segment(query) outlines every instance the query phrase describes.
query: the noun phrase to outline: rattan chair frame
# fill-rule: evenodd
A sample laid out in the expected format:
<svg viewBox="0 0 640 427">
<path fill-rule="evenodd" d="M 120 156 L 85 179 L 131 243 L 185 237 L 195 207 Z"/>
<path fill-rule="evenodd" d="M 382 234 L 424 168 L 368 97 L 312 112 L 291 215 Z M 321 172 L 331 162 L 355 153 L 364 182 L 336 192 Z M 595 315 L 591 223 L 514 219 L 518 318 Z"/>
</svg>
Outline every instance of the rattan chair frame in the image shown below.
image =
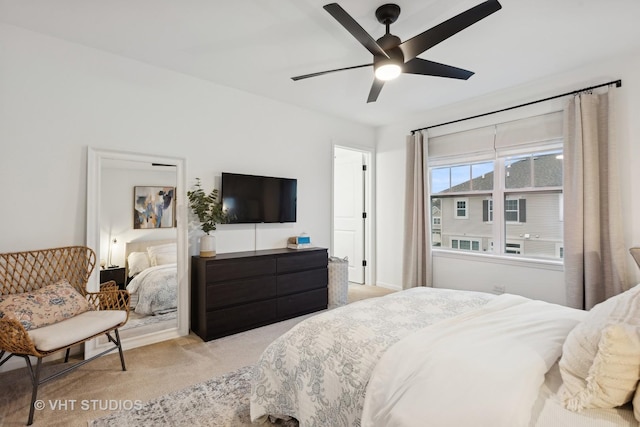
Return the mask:
<svg viewBox="0 0 640 427">
<path fill-rule="evenodd" d="M 64 247 L 0 254 L 0 295 L 4 296 L 34 291 L 60 280 L 65 279 L 84 296 L 96 310 L 122 310 L 126 312 L 125 320 L 116 326 L 63 347 L 47 351 L 41 351 L 36 348 L 28 333 L 18 320 L 0 317 L 0 367 L 13 356 L 24 358 L 32 381 L 32 397 L 27 425 L 31 425 L 33 421 L 35 403 L 39 386 L 116 349 L 119 351 L 122 370 L 126 371 L 124 357 L 118 329 L 127 322 L 129 315 L 129 292 L 118 289 L 114 281 L 102 284 L 100 292 L 88 292 L 86 286 L 96 264 L 96 256 L 93 250 L 85 246 L 68 246 Z M 43 357 L 66 349 L 65 362 L 68 363 L 71 347 L 105 334 L 112 347 L 88 359 L 76 363 L 57 373 L 41 378 Z M 37 357 L 37 363 L 34 370 L 30 357 Z"/>
</svg>

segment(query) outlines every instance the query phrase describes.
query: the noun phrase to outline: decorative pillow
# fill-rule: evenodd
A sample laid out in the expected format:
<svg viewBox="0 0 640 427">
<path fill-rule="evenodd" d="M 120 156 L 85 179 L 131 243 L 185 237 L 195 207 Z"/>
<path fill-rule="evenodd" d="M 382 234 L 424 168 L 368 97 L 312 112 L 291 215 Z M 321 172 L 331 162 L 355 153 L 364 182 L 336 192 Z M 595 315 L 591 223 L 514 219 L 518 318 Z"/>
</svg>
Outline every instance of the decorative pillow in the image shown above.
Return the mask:
<svg viewBox="0 0 640 427">
<path fill-rule="evenodd" d="M 128 268 L 128 276 L 133 277 L 144 270 L 150 267 L 150 263 L 148 255 L 146 252 L 131 252 L 127 258 Z"/>
<path fill-rule="evenodd" d="M 593 307 L 585 319 L 570 332 L 563 346 L 563 352 L 559 365 L 563 383 L 557 393 L 566 409 L 577 411 L 588 408 L 614 408 L 631 400 L 640 378 L 640 284 Z"/>
<path fill-rule="evenodd" d="M 34 329 L 56 323 L 92 309 L 88 301 L 66 280 L 61 280 L 53 284 L 48 285 L 36 291 L 10 295 L 0 296 L 0 318 L 9 318 L 18 320 L 26 330 Z"/>
<path fill-rule="evenodd" d="M 155 266 L 173 263 L 177 263 L 177 248 L 175 243 L 153 246 L 147 248 L 147 253 L 148 251 L 151 266 Z"/>
</svg>

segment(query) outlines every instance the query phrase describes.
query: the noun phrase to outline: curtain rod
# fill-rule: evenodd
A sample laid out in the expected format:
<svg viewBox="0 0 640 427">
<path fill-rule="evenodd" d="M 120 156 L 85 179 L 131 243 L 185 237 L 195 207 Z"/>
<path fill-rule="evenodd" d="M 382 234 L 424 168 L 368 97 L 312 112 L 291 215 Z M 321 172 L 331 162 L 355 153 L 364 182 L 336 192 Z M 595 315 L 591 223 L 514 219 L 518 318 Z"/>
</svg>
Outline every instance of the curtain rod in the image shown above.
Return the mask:
<svg viewBox="0 0 640 427">
<path fill-rule="evenodd" d="M 575 94 L 614 84 L 618 87 L 622 87 L 622 82 L 619 78 L 619 80 L 612 81 L 605 83 L 557 95 L 534 101 L 529 102 L 522 104 L 501 109 L 472 116 L 451 121 L 421 128 L 412 130 L 412 134 L 419 131 L 426 130 L 437 127 L 455 123 L 485 116 L 531 105 L 551 100 L 558 98 Z"/>
</svg>

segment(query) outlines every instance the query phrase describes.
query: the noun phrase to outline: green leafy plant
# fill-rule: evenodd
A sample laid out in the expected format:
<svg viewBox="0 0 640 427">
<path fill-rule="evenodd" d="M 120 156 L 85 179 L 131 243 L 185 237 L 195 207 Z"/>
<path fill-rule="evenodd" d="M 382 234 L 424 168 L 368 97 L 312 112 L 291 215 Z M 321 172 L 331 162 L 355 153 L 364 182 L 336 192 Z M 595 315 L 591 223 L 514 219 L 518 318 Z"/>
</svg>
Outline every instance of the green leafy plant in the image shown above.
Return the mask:
<svg viewBox="0 0 640 427">
<path fill-rule="evenodd" d="M 223 208 L 222 203 L 218 201 L 218 190 L 214 188 L 209 194 L 206 194 L 201 185 L 199 178 L 196 178 L 196 183 L 193 190 L 187 192 L 190 207 L 198 218 L 201 224 L 201 229 L 207 234 L 215 230 L 217 224 L 229 222 L 230 216 Z"/>
</svg>

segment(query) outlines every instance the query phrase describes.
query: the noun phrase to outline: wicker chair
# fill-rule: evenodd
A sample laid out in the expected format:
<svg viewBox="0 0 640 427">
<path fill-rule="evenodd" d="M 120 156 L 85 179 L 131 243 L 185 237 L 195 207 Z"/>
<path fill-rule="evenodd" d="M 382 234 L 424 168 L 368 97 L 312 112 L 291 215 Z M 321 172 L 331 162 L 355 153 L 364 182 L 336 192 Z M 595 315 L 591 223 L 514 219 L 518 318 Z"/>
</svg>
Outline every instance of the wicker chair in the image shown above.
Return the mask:
<svg viewBox="0 0 640 427">
<path fill-rule="evenodd" d="M 87 292 L 86 285 L 95 266 L 96 256 L 92 249 L 82 246 L 72 246 L 59 248 L 0 254 L 0 298 L 16 294 L 35 291 L 55 282 L 65 279 L 88 300 L 92 310 L 40 329 L 41 337 L 46 328 L 57 327 L 46 331 L 47 345 L 42 345 L 34 332 L 39 329 L 26 330 L 20 322 L 0 313 L 0 367 L 13 356 L 23 357 L 26 362 L 33 384 L 31 403 L 27 425 L 32 424 L 36 399 L 39 385 L 62 375 L 96 358 L 117 349 L 119 351 L 122 370 L 126 370 L 118 328 L 126 323 L 129 315 L 128 292 L 116 289 L 115 283 L 102 284 L 100 292 L 93 293 Z M 105 334 L 107 338 L 114 346 L 89 359 L 78 362 L 61 371 L 44 378 L 40 379 L 43 358 L 58 351 L 66 350 L 65 363 L 68 362 L 71 347 L 96 337 Z M 37 363 L 34 371 L 30 357 L 37 357 Z M 65 332 L 52 337 L 56 330 Z"/>
</svg>

